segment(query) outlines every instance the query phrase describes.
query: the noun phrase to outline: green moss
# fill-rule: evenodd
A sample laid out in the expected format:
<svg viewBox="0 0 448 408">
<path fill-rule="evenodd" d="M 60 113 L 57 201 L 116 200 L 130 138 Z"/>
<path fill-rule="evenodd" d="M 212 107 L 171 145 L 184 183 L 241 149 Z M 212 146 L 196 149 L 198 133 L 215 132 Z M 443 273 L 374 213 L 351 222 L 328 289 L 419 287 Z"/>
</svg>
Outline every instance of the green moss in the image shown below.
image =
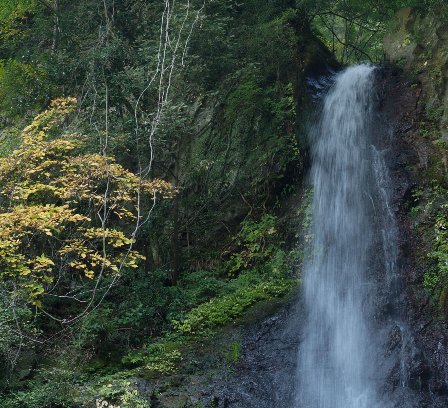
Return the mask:
<svg viewBox="0 0 448 408">
<path fill-rule="evenodd" d="M 176 331 L 182 334 L 203 336 L 211 334 L 218 327 L 225 325 L 241 315 L 247 309 L 256 302 L 286 295 L 291 290 L 294 280 L 283 280 L 263 282 L 253 287 L 242 288 L 233 294 L 214 299 L 209 302 L 199 306 L 191 311 L 183 321 L 174 321 L 173 324 Z"/>
<path fill-rule="evenodd" d="M 259 103 L 263 90 L 259 83 L 255 79 L 250 79 L 243 82 L 232 92 L 228 98 L 225 114 L 226 119 L 232 122 L 240 118 L 253 116 L 259 107 Z"/>
</svg>

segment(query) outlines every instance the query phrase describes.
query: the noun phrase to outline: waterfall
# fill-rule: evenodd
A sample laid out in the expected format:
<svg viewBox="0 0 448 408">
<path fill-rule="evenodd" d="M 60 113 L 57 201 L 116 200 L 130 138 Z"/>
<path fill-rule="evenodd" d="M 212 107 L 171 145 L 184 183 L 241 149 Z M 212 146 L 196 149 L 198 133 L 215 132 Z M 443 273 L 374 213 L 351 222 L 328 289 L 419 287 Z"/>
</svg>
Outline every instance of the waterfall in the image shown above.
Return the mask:
<svg viewBox="0 0 448 408">
<path fill-rule="evenodd" d="M 359 65 L 348 68 L 336 76 L 334 83 L 324 98 L 320 119 L 312 131 L 312 180 L 314 192 L 313 205 L 313 238 L 312 251 L 303 273 L 303 287 L 307 317 L 298 357 L 298 389 L 295 407 L 300 408 L 365 408 L 384 407 L 378 396 L 378 349 L 375 330 L 372 326 L 374 309 L 372 302 L 377 290 L 372 270 L 372 260 L 375 256 L 375 202 L 379 195 L 371 144 L 373 117 L 373 66 Z"/>
</svg>

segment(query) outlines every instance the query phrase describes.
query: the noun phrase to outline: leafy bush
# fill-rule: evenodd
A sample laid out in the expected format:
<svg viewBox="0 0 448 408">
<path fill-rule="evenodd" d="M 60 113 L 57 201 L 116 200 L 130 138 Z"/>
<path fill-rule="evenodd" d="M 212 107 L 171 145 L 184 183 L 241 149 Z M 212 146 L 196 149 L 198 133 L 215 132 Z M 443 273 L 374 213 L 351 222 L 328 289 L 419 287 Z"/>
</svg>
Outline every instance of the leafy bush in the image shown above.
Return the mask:
<svg viewBox="0 0 448 408">
<path fill-rule="evenodd" d="M 47 101 L 50 86 L 47 79 L 47 74 L 44 69 L 12 59 L 7 61 L 0 61 L 0 109 L 13 115 L 23 113 L 30 109 L 35 109 L 39 110 Z"/>
<path fill-rule="evenodd" d="M 75 384 L 73 382 L 73 373 L 65 370 L 52 369 L 54 370 L 41 370 L 38 376 L 34 379 L 29 381 L 27 389 L 14 392 L 9 395 L 1 396 L 2 408 L 47 408 L 51 407 L 58 408 L 73 407 L 74 403 Z"/>
<path fill-rule="evenodd" d="M 219 268 L 209 271 L 200 270 L 187 273 L 179 280 L 177 287 L 171 289 L 171 301 L 168 306 L 167 317 L 170 320 L 176 320 L 180 319 L 190 310 L 200 304 L 228 292 L 229 288 L 227 280 L 223 279 L 221 270 Z"/>
<path fill-rule="evenodd" d="M 171 341 L 168 339 L 162 339 L 161 341 L 150 344 L 137 351 L 130 353 L 123 358 L 123 363 L 132 366 L 142 367 L 145 371 L 146 375 L 167 374 L 174 372 L 177 367 L 177 363 L 182 359 L 182 355 L 179 349 L 181 342 Z"/>
<path fill-rule="evenodd" d="M 98 380 L 91 383 L 76 397 L 76 403 L 82 406 L 95 406 L 101 408 L 150 408 L 150 402 L 139 393 L 137 388 L 137 384 L 125 373 L 110 375 L 106 375 Z"/>
<path fill-rule="evenodd" d="M 233 342 L 230 347 L 230 349 L 226 357 L 226 359 L 229 363 L 234 364 L 235 364 L 240 360 L 241 356 L 241 344 L 237 342 Z"/>
<path fill-rule="evenodd" d="M 437 216 L 434 228 L 434 234 L 433 249 L 428 256 L 436 260 L 436 269 L 426 272 L 424 278 L 424 286 L 433 291 L 448 288 L 448 205 L 444 204 L 441 209 L 441 213 Z"/>
<path fill-rule="evenodd" d="M 285 279 L 286 280 L 270 281 L 262 282 L 255 286 L 245 287 L 238 290 L 232 294 L 212 299 L 208 302 L 201 305 L 191 311 L 183 321 L 173 321 L 173 325 L 176 331 L 182 334 L 205 336 L 211 334 L 215 329 L 228 323 L 238 317 L 248 308 L 255 303 L 264 300 L 270 299 L 284 295 L 290 290 L 293 282 Z"/>
<path fill-rule="evenodd" d="M 272 215 L 266 214 L 257 222 L 249 220 L 241 222 L 242 227 L 237 237 L 237 243 L 241 250 L 232 255 L 229 263 L 230 273 L 231 277 L 239 271 L 252 268 L 256 265 L 269 260 L 277 248 L 278 243 L 278 239 L 276 227 L 276 217 Z"/>
</svg>

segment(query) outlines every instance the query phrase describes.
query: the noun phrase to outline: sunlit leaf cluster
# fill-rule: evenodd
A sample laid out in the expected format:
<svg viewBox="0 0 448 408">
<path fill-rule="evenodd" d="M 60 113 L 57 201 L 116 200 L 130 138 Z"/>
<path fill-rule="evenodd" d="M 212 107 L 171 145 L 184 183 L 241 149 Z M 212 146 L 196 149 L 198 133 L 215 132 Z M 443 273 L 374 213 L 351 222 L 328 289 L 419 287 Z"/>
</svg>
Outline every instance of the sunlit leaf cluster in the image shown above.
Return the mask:
<svg viewBox="0 0 448 408">
<path fill-rule="evenodd" d="M 42 306 L 41 296 L 65 279 L 92 279 L 109 274 L 118 274 L 124 268 L 136 268 L 143 257 L 132 247 L 135 242 L 132 232 L 139 223 L 139 207 L 142 196 L 155 197 L 171 197 L 175 191 L 169 183 L 162 180 L 144 180 L 115 162 L 114 158 L 103 154 L 82 153 L 82 147 L 85 137 L 79 134 L 62 131 L 61 126 L 76 106 L 76 99 L 64 98 L 53 101 L 49 109 L 37 116 L 31 124 L 23 130 L 21 145 L 8 157 L 0 159 L 0 279 L 7 284 L 11 291 L 19 293 L 35 305 Z M 114 220 L 114 228 L 107 226 L 110 220 Z"/>
</svg>

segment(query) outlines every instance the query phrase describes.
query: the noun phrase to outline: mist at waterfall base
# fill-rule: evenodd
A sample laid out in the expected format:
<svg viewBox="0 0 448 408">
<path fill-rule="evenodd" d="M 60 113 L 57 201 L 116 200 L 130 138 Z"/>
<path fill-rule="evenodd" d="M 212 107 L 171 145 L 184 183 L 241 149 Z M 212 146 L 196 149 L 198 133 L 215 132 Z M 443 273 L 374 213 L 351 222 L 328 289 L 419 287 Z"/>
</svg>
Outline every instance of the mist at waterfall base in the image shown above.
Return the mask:
<svg viewBox="0 0 448 408">
<path fill-rule="evenodd" d="M 374 300 L 380 289 L 378 269 L 385 285 L 393 286 L 397 255 L 396 224 L 388 202 L 387 182 L 388 174 L 380 152 L 371 144 L 375 126 L 374 67 L 366 65 L 351 66 L 338 74 L 324 97 L 320 118 L 311 131 L 313 204 L 312 249 L 303 273 L 303 292 L 307 317 L 298 354 L 296 408 L 384 408 L 392 405 L 383 392 L 386 371 L 381 361 L 383 355 L 381 339 L 387 332 L 375 318 L 376 310 Z M 406 374 L 403 369 L 401 382 L 405 385 Z"/>
</svg>

